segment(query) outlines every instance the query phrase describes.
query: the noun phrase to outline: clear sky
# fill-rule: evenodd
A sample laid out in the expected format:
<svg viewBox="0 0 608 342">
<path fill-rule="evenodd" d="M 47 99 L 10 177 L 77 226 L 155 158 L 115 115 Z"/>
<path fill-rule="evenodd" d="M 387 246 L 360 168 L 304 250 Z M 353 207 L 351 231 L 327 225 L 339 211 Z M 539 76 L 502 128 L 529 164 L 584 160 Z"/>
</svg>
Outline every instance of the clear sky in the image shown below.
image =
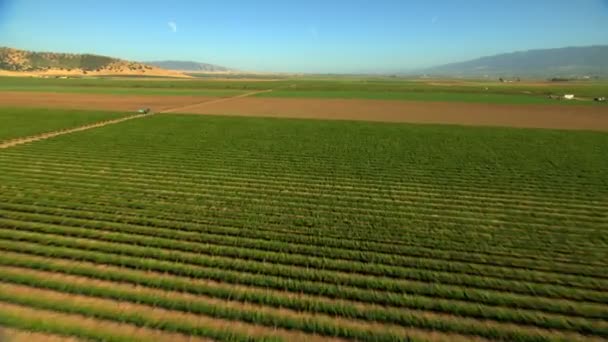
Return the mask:
<svg viewBox="0 0 608 342">
<path fill-rule="evenodd" d="M 539 48 L 608 44 L 608 0 L 297 0 L 195 0 L 191 1 L 169 0 L 162 1 L 118 0 L 0 0 L 0 45 L 33 50 L 94 53 L 141 61 L 150 60 L 191 60 L 218 64 L 243 70 L 289 72 L 392 72 L 469 59 L 485 55 Z"/>
</svg>

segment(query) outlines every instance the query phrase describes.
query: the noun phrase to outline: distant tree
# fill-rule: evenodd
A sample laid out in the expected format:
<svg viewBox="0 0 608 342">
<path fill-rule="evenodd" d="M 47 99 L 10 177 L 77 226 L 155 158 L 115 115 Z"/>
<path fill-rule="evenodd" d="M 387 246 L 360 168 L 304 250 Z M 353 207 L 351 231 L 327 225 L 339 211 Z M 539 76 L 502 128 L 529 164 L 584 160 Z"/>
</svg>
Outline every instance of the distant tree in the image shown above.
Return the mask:
<svg viewBox="0 0 608 342">
<path fill-rule="evenodd" d="M 501 76 L 501 78 L 499 78 L 499 80 L 501 83 L 505 81 L 504 80 Z"/>
</svg>

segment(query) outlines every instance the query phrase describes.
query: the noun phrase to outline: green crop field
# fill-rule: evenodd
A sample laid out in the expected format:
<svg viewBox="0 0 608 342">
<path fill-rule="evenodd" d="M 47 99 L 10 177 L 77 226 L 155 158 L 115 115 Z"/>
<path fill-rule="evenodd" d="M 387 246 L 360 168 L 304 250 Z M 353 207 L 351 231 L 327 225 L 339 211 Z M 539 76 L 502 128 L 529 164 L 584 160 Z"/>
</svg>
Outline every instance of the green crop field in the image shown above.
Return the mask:
<svg viewBox="0 0 608 342">
<path fill-rule="evenodd" d="M 72 320 L 85 318 L 215 340 L 238 341 L 276 340 L 293 341 L 346 340 L 377 341 L 434 340 L 575 341 L 608 339 L 608 133 L 520 129 L 197 116 L 161 114 L 0 150 L 0 325 L 96 340 L 133 341 L 119 329 L 102 329 Z"/>
<path fill-rule="evenodd" d="M 5 77 L 0 77 L 0 91 L 34 91 L 72 93 L 128 94 L 141 95 L 192 95 L 224 97 L 238 95 L 249 91 L 273 89 L 274 91 L 256 95 L 260 97 L 302 98 L 330 98 L 429 101 L 440 101 L 507 104 L 566 104 L 593 105 L 592 97 L 608 96 L 608 83 L 604 81 L 548 82 L 541 84 L 525 83 L 500 83 L 496 81 L 480 80 L 437 81 L 382 77 L 373 78 L 339 77 L 286 77 L 274 79 L 241 80 L 237 78 L 224 80 L 197 78 L 189 80 L 92 78 L 58 79 L 48 79 Z M 558 101 L 546 98 L 551 94 L 563 95 L 567 93 L 572 93 L 588 101 Z"/>
<path fill-rule="evenodd" d="M 98 111 L 66 110 L 60 109 L 38 109 L 16 108 L 4 108 L 0 107 L 0 142 L 21 137 L 31 136 L 38 134 L 76 127 L 91 123 L 119 118 L 128 115 L 125 113 L 117 113 Z"/>
<path fill-rule="evenodd" d="M 262 93 L 254 96 L 261 97 L 304 98 L 324 98 L 357 99 L 392 100 L 423 101 L 428 101 L 480 103 L 515 104 L 554 104 L 558 102 L 543 96 L 536 96 L 512 94 L 489 93 L 485 94 L 461 92 L 417 91 L 309 91 L 280 90 L 267 93 Z M 561 104 L 596 104 L 593 102 L 566 102 L 562 101 Z"/>
</svg>

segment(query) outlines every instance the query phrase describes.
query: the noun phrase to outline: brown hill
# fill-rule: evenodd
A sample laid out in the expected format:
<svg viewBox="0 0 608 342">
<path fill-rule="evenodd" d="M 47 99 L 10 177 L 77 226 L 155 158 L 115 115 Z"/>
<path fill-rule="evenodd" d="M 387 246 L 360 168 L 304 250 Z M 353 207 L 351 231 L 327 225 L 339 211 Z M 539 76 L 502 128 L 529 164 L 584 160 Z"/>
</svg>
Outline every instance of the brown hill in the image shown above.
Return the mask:
<svg viewBox="0 0 608 342">
<path fill-rule="evenodd" d="M 26 76 L 63 75 L 94 75 L 101 76 L 108 75 L 117 76 L 121 75 L 130 76 L 155 76 L 178 77 L 189 77 L 180 72 L 165 70 L 158 67 L 140 63 L 128 61 L 110 57 L 88 54 L 79 54 L 44 52 L 35 52 L 3 47 L 0 47 L 0 75 Z"/>
</svg>

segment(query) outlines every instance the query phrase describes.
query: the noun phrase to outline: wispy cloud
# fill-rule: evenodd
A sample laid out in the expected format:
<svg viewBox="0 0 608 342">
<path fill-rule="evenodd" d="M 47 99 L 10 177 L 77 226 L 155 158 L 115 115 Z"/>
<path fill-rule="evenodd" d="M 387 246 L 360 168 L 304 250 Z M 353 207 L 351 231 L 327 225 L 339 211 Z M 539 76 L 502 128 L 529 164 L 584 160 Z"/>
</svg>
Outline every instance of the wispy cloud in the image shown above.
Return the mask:
<svg viewBox="0 0 608 342">
<path fill-rule="evenodd" d="M 176 22 L 172 21 L 170 21 L 166 24 L 168 25 L 170 30 L 174 33 L 178 32 L 177 31 L 177 26 Z"/>
<path fill-rule="evenodd" d="M 439 18 L 438 16 L 434 16 L 433 18 L 432 16 L 431 23 L 434 24 L 437 22 L 438 22 Z"/>
</svg>

